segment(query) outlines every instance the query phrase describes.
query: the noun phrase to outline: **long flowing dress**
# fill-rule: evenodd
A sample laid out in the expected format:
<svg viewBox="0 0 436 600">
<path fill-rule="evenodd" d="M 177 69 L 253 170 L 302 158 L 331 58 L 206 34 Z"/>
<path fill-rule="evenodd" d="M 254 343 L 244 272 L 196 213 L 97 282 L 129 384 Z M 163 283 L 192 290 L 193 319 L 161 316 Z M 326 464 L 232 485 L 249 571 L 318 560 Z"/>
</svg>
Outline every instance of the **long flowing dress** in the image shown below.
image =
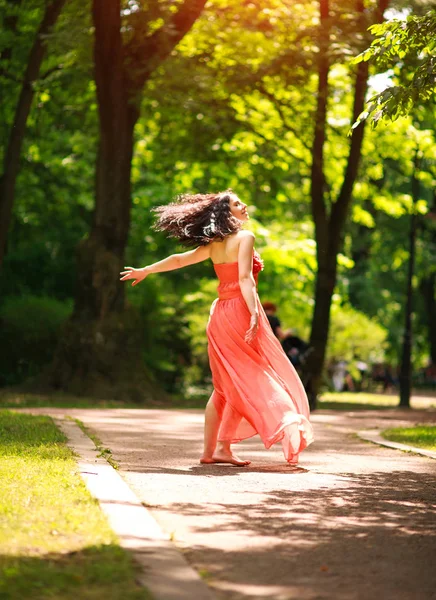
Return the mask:
<svg viewBox="0 0 436 600">
<path fill-rule="evenodd" d="M 238 262 L 213 265 L 219 280 L 218 297 L 212 305 L 207 329 L 209 358 L 214 388 L 212 398 L 221 420 L 218 436 L 219 441 L 237 442 L 259 434 L 266 448 L 270 448 L 274 443 L 281 442 L 286 460 L 293 465 L 297 463 L 300 452 L 313 441 L 313 431 L 309 419 L 309 407 L 305 390 L 297 373 L 281 347 L 280 343 L 273 333 L 258 297 L 259 325 L 255 340 L 249 345 L 244 339 L 250 323 L 250 313 L 240 290 L 238 272 Z M 256 250 L 253 255 L 253 274 L 257 283 L 258 274 L 263 268 L 263 263 Z"/>
</svg>

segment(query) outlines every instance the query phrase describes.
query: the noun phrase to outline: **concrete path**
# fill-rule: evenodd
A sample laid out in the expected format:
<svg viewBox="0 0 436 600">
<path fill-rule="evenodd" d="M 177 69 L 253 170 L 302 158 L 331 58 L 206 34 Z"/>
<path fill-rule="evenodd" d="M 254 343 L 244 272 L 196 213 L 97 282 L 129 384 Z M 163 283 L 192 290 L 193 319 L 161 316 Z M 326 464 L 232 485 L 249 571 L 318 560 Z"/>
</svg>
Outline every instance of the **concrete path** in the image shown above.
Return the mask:
<svg viewBox="0 0 436 600">
<path fill-rule="evenodd" d="M 56 423 L 66 436 L 68 444 L 77 457 L 78 470 L 92 496 L 97 500 L 111 527 L 116 534 L 120 545 L 131 553 L 138 566 L 135 577 L 137 582 L 144 586 L 151 594 L 154 600 L 191 600 L 196 597 L 206 600 L 217 600 L 212 590 L 201 578 L 198 572 L 190 566 L 183 555 L 155 520 L 148 509 L 142 503 L 119 473 L 101 456 L 94 443 L 72 419 L 56 419 Z"/>
<path fill-rule="evenodd" d="M 69 414 L 81 420 L 110 448 L 124 478 L 189 560 L 215 590 L 217 598 L 225 600 L 322 600 L 429 600 L 436 597 L 436 462 L 432 459 L 366 443 L 356 436 L 357 431 L 426 422 L 436 423 L 436 411 L 364 411 L 344 413 L 324 411 L 313 414 L 316 442 L 302 454 L 300 467 L 294 469 L 284 463 L 280 448 L 266 451 L 256 437 L 239 445 L 238 454 L 254 461 L 248 468 L 198 464 L 202 443 L 203 413 L 195 410 L 52 410 L 51 414 Z M 40 409 L 31 412 L 48 412 Z"/>
</svg>

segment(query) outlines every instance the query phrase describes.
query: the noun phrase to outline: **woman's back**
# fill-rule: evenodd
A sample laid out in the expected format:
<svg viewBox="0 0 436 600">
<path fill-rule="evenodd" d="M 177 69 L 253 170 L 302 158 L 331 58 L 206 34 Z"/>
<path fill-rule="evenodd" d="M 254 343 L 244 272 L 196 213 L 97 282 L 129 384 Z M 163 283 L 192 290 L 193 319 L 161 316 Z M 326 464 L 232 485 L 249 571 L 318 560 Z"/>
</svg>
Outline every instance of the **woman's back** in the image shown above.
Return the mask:
<svg viewBox="0 0 436 600">
<path fill-rule="evenodd" d="M 238 256 L 240 240 L 244 236 L 243 232 L 238 232 L 228 236 L 222 241 L 218 241 L 210 243 L 210 258 L 214 264 L 233 263 L 238 261 Z"/>
</svg>

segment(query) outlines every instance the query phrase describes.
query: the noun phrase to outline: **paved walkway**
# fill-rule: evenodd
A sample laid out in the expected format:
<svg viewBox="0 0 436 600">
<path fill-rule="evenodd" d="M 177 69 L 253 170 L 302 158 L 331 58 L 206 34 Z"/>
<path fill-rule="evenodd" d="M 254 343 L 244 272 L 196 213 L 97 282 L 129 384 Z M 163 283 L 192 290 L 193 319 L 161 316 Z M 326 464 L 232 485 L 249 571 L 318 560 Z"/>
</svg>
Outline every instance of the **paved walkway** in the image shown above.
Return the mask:
<svg viewBox="0 0 436 600">
<path fill-rule="evenodd" d="M 280 447 L 266 452 L 257 437 L 242 443 L 237 453 L 254 461 L 246 468 L 197 464 L 201 449 L 203 413 L 195 410 L 58 410 L 49 413 L 70 414 L 80 419 L 110 448 L 124 478 L 182 550 L 190 563 L 207 579 L 220 600 L 268 600 L 366 600 L 377 598 L 384 600 L 429 600 L 436 597 L 436 460 L 381 447 L 361 440 L 356 436 L 355 431 L 401 425 L 407 422 L 436 422 L 436 411 L 371 411 L 348 413 L 321 411 L 312 416 L 317 442 L 302 454 L 300 467 L 293 468 L 284 464 Z"/>
</svg>

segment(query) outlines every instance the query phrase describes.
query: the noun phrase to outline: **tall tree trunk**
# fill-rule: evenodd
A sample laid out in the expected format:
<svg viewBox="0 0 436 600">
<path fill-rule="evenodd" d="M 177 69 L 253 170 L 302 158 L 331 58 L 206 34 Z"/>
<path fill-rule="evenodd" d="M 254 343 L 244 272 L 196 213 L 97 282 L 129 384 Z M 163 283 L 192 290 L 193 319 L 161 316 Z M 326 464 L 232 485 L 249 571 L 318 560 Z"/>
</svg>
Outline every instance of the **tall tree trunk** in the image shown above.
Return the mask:
<svg viewBox="0 0 436 600">
<path fill-rule="evenodd" d="M 424 301 L 425 312 L 424 310 L 425 317 L 423 320 L 427 329 L 427 333 L 431 360 L 432 364 L 436 366 L 436 273 L 433 266 L 432 271 L 427 272 L 421 279 L 419 285 L 419 289 Z M 436 188 L 433 192 L 433 199 L 432 204 L 429 208 L 428 218 L 423 221 L 423 233 L 428 235 L 423 236 L 424 242 L 428 248 L 436 248 L 436 229 L 435 222 L 436 216 Z"/>
<path fill-rule="evenodd" d="M 139 360 L 140 338 L 138 334 L 140 327 L 133 315 L 123 320 L 120 315 L 124 306 L 124 287 L 119 281 L 119 273 L 123 266 L 124 251 L 129 231 L 131 199 L 130 179 L 134 129 L 139 113 L 135 103 L 130 100 L 125 70 L 121 30 L 121 16 L 119 2 L 103 3 L 98 0 L 93 3 L 93 17 L 95 28 L 94 56 L 96 89 L 99 112 L 99 146 L 96 165 L 96 183 L 95 210 L 90 235 L 79 244 L 77 252 L 77 266 L 78 270 L 74 314 L 66 327 L 50 372 L 53 386 L 78 394 L 102 395 L 133 400 L 142 399 L 138 392 L 140 385 L 150 401 L 162 392 L 155 391 Z"/>
<path fill-rule="evenodd" d="M 122 269 L 130 222 L 131 198 L 131 166 L 134 144 L 134 128 L 139 116 L 140 95 L 146 81 L 193 25 L 201 12 L 206 0 L 185 0 L 171 19 L 152 35 L 144 39 L 142 27 L 134 33 L 127 45 L 123 45 L 120 1 L 93 0 L 93 19 L 95 27 L 95 76 L 99 111 L 100 139 L 96 170 L 96 198 L 94 219 L 90 234 L 78 247 L 78 276 L 74 312 L 66 327 L 50 371 L 51 385 L 80 394 L 115 397 L 137 401 L 161 401 L 164 395 L 160 387 L 152 382 L 142 359 L 141 340 L 141 324 L 133 311 L 123 311 L 125 285 L 119 282 L 119 273 Z"/>
<path fill-rule="evenodd" d="M 423 297 L 426 311 L 426 319 L 428 340 L 430 352 L 430 356 L 432 364 L 436 365 L 436 273 L 434 272 L 422 278 L 420 282 L 420 291 Z"/>
<path fill-rule="evenodd" d="M 328 87 L 328 57 L 329 43 L 328 20 L 328 0 L 320 0 L 320 55 L 318 67 L 318 82 L 317 105 L 315 116 L 315 131 L 312 152 L 312 165 L 311 198 L 317 248 L 317 260 L 318 266 L 315 285 L 315 302 L 310 339 L 311 352 L 307 360 L 304 380 L 308 393 L 311 408 L 316 409 L 317 398 L 321 383 L 329 333 L 331 304 L 337 276 L 337 256 L 342 246 L 345 225 L 351 203 L 354 184 L 357 177 L 364 132 L 364 122 L 354 129 L 351 138 L 348 157 L 340 191 L 328 214 L 324 192 L 324 163 L 323 148 L 325 139 Z M 368 76 L 368 63 L 360 63 L 357 68 L 355 81 L 352 123 L 356 121 L 364 107 Z M 382 20 L 384 11 L 387 6 L 386 0 L 380 0 L 376 17 L 376 21 Z M 356 9 L 363 26 L 364 6 L 362 0 L 358 0 Z"/>
<path fill-rule="evenodd" d="M 406 290 L 405 317 L 401 362 L 399 379 L 400 389 L 400 401 L 399 406 L 403 408 L 409 408 L 412 383 L 412 338 L 413 334 L 412 329 L 413 303 L 413 278 L 415 262 L 416 237 L 417 225 L 416 204 L 419 198 L 419 185 L 418 174 L 420 166 L 419 151 L 417 150 L 415 156 L 414 167 L 411 186 L 413 203 L 410 221 L 409 248 L 409 255 Z"/>
<path fill-rule="evenodd" d="M 10 224 L 15 193 L 16 182 L 20 166 L 20 156 L 25 133 L 27 120 L 29 115 L 34 95 L 34 83 L 38 78 L 46 50 L 44 38 L 56 22 L 59 15 L 65 3 L 65 0 L 53 0 L 47 6 L 30 53 L 27 66 L 22 83 L 18 102 L 16 108 L 7 146 L 5 150 L 3 170 L 0 182 L 0 269 L 2 264 L 6 250 L 7 236 Z"/>
<path fill-rule="evenodd" d="M 93 13 L 95 28 L 95 44 L 94 48 L 95 76 L 99 114 L 99 147 L 96 166 L 96 190 L 94 220 L 89 237 L 80 245 L 78 255 L 78 282 L 75 306 L 75 314 L 102 321 L 110 312 L 120 312 L 124 305 L 124 288 L 119 282 L 119 273 L 121 269 L 130 223 L 131 191 L 130 186 L 131 164 L 134 143 L 133 132 L 139 113 L 134 103 L 130 101 L 123 61 L 120 10 L 117 1 L 105 6 L 100 2 L 94 2 Z"/>
<path fill-rule="evenodd" d="M 328 324 L 330 312 L 330 305 L 323 302 L 324 295 L 333 282 L 332 294 L 336 278 L 336 264 L 332 268 L 331 261 L 327 255 L 328 245 L 328 218 L 326 206 L 324 200 L 325 183 L 324 164 L 324 148 L 326 137 L 327 110 L 329 93 L 328 80 L 330 66 L 329 55 L 330 32 L 328 24 L 329 16 L 329 0 L 320 0 L 319 50 L 317 103 L 315 115 L 315 125 L 312 152 L 311 185 L 311 201 L 312 215 L 315 226 L 317 265 L 317 271 L 315 285 L 315 302 L 310 340 L 311 353 L 306 364 L 305 377 L 305 383 L 311 407 L 316 408 L 316 397 L 319 386 L 322 366 L 324 362 L 328 331 Z M 317 369 L 317 365 L 321 365 L 321 369 Z M 327 321 L 327 327 L 323 326 Z"/>
</svg>

